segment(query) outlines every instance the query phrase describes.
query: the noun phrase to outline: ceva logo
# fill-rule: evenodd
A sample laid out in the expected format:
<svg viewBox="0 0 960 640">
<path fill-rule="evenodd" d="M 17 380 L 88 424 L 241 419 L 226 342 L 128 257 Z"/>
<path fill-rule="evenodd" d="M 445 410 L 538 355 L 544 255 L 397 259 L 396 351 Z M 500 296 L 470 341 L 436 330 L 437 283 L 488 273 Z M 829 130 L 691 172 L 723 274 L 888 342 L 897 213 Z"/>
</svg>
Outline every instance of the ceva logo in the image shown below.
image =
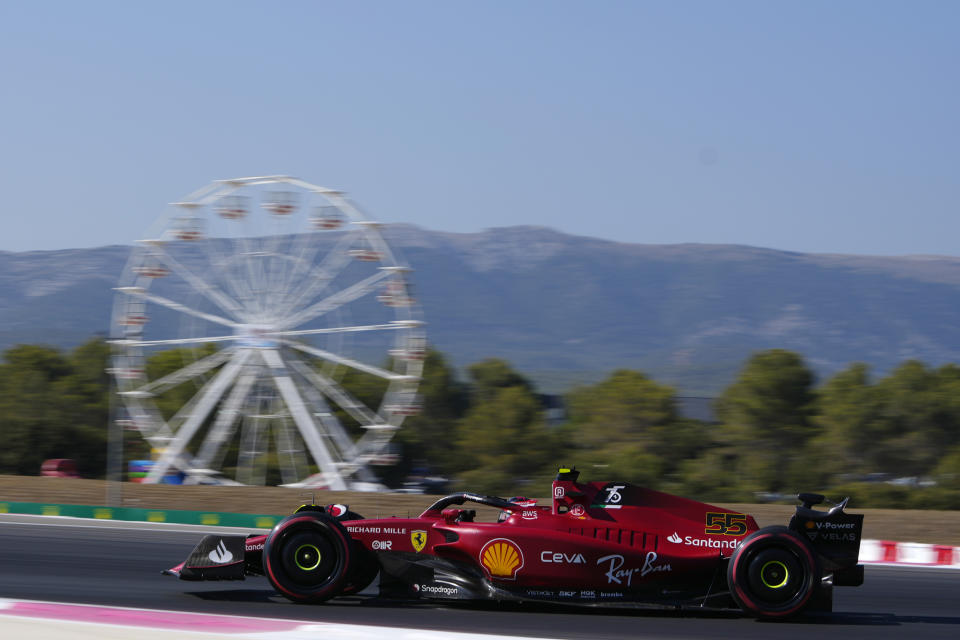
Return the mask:
<svg viewBox="0 0 960 640">
<path fill-rule="evenodd" d="M 209 559 L 215 563 L 220 564 L 224 564 L 230 562 L 233 558 L 233 554 L 227 549 L 222 538 L 216 548 L 208 554 Z"/>
<path fill-rule="evenodd" d="M 675 544 L 679 544 L 683 542 L 683 539 L 677 534 L 679 533 L 674 532 L 673 534 L 667 537 L 668 541 Z"/>
</svg>

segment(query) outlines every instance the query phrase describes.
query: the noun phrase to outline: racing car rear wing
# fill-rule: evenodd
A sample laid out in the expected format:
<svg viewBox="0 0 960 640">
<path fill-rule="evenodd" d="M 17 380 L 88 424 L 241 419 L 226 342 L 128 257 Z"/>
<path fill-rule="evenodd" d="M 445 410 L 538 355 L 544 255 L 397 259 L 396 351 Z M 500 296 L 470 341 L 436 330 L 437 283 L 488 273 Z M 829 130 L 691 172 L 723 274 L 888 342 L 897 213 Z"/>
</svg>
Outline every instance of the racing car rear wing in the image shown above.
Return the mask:
<svg viewBox="0 0 960 640">
<path fill-rule="evenodd" d="M 796 507 L 796 512 L 790 521 L 788 527 L 807 539 L 820 556 L 827 570 L 833 572 L 835 586 L 859 586 L 863 581 L 863 567 L 857 564 L 864 517 L 862 514 L 849 514 L 844 511 L 849 498 L 845 499 L 826 511 L 814 510 L 815 505 L 825 502 L 823 494 L 801 493 L 797 496 L 802 505 Z"/>
</svg>

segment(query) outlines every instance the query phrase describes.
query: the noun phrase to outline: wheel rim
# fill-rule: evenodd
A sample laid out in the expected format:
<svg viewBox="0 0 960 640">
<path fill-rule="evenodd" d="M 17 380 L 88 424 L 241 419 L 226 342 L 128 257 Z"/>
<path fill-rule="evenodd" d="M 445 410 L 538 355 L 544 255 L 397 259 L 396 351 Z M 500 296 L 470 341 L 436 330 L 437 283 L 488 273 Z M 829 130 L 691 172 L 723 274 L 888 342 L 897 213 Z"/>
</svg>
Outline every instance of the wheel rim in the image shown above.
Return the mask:
<svg viewBox="0 0 960 640">
<path fill-rule="evenodd" d="M 335 577 L 338 569 L 337 554 L 330 540 L 321 531 L 294 531 L 280 541 L 279 558 L 284 571 L 291 580 L 302 587 L 316 588 L 325 584 Z"/>
<path fill-rule="evenodd" d="M 790 603 L 804 592 L 808 572 L 797 557 L 788 549 L 780 547 L 769 547 L 757 550 L 745 563 L 747 582 L 754 597 L 765 605 L 777 607 Z"/>
<path fill-rule="evenodd" d="M 785 564 L 779 561 L 769 561 L 762 566 L 761 571 L 761 580 L 765 586 L 771 589 L 780 589 L 787 585 L 790 575 L 790 573 Z"/>
<path fill-rule="evenodd" d="M 315 545 L 309 544 L 303 544 L 298 547 L 294 553 L 294 560 L 297 567 L 303 571 L 311 571 L 319 567 L 322 559 L 322 555 L 320 551 Z"/>
</svg>

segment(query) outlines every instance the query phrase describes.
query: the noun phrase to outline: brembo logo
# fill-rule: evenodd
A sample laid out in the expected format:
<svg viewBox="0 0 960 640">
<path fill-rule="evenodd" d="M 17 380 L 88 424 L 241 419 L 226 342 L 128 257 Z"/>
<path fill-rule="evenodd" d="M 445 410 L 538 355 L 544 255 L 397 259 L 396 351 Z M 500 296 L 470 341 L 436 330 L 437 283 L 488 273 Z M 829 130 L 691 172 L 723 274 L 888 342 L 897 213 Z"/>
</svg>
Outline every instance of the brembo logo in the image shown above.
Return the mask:
<svg viewBox="0 0 960 640">
<path fill-rule="evenodd" d="M 233 554 L 227 549 L 223 540 L 221 539 L 215 549 L 208 554 L 209 559 L 215 563 L 220 564 L 224 564 L 230 562 L 233 558 Z"/>
</svg>

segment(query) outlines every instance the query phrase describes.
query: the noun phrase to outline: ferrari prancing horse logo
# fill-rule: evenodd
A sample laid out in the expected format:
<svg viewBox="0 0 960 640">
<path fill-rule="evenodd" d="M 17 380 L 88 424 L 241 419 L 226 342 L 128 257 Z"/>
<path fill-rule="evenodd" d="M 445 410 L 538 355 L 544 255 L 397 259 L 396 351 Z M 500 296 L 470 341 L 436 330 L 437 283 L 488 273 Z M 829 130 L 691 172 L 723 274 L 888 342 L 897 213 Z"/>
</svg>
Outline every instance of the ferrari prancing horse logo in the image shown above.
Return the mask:
<svg viewBox="0 0 960 640">
<path fill-rule="evenodd" d="M 411 542 L 414 549 L 417 553 L 421 552 L 426 545 L 427 537 L 427 531 L 423 530 L 411 530 Z"/>
</svg>

